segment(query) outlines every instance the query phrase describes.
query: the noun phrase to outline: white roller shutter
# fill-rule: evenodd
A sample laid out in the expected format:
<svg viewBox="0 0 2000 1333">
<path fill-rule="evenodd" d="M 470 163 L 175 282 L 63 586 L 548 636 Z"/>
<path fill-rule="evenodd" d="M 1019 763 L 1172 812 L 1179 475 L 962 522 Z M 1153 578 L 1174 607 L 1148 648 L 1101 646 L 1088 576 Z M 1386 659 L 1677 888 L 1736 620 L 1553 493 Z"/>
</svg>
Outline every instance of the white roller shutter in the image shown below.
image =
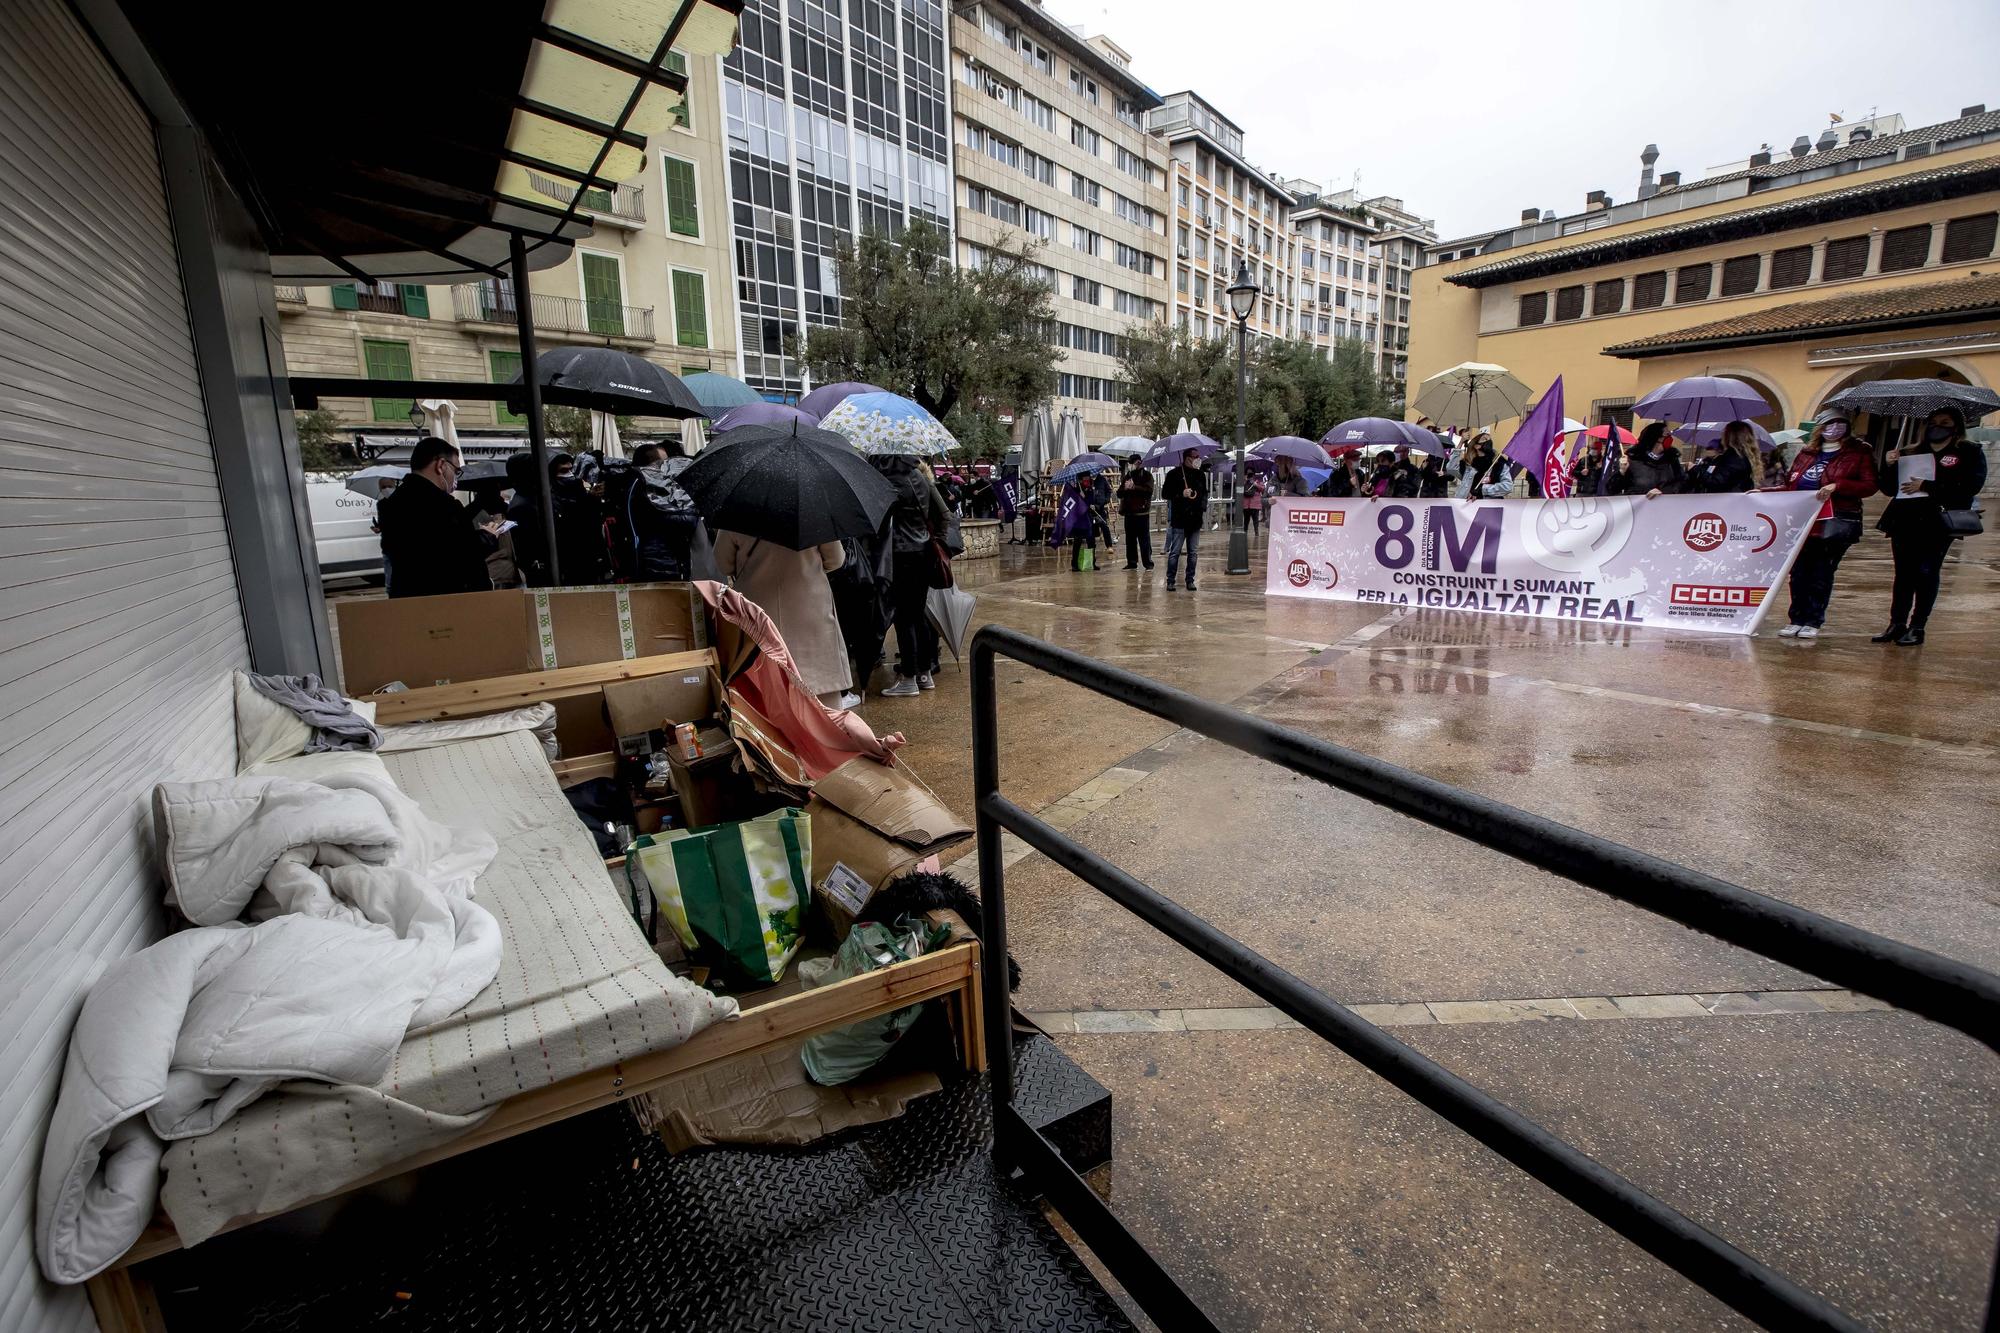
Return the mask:
<svg viewBox="0 0 2000 1333">
<path fill-rule="evenodd" d="M 38 1276 L 30 1239 L 43 1126 L 56 1092 L 70 1025 L 84 989 L 106 960 L 142 947 L 161 931 L 160 893 L 147 834 L 146 793 L 161 778 L 227 775 L 235 768 L 228 671 L 248 664 L 245 637 L 156 146 L 149 118 L 60 0 L 0 0 L 0 1329 L 90 1329 L 92 1319 L 79 1291 L 56 1291 Z"/>
</svg>

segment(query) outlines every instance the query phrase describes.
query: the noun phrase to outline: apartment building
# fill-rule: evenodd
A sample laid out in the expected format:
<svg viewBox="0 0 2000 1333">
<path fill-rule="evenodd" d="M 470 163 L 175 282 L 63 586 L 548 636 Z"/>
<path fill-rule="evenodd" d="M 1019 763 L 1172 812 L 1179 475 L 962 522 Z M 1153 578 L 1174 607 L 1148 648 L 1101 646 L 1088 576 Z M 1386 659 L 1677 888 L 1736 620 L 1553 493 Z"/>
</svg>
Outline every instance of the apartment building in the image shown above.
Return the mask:
<svg viewBox="0 0 2000 1333">
<path fill-rule="evenodd" d="M 1362 197 L 1353 189 L 1329 193 L 1308 180 L 1287 180 L 1295 196 L 1290 220 L 1296 239 L 1299 316 L 1298 337 L 1329 353 L 1339 341 L 1356 340 L 1366 347 L 1377 370 L 1400 396 L 1406 383 L 1411 275 L 1422 259 L 1425 245 L 1436 236 L 1434 224 L 1409 212 L 1401 200 L 1390 196 Z"/>
<path fill-rule="evenodd" d="M 1263 292 L 1248 325 L 1252 336 L 1294 338 L 1299 333 L 1297 247 L 1290 220 L 1295 197 L 1284 182 L 1255 167 L 1243 155 L 1243 131 L 1193 92 L 1172 93 L 1147 115 L 1146 128 L 1167 146 L 1174 238 L 1175 275 L 1169 299 L 1171 320 L 1201 336 L 1220 336 L 1234 332 L 1226 292 L 1244 262 Z"/>
<path fill-rule="evenodd" d="M 893 235 L 920 217 L 950 234 L 953 220 L 945 13 L 941 0 L 745 0 L 738 48 L 722 63 L 731 252 L 742 378 L 775 400 L 790 400 L 811 386 L 794 350 L 810 326 L 838 324 L 841 308 L 835 260 L 840 244 L 871 227 Z"/>
<path fill-rule="evenodd" d="M 733 374 L 738 370 L 724 178 L 719 62 L 710 57 L 676 65 L 689 79 L 688 95 L 675 125 L 649 142 L 644 174 L 614 190 L 585 190 L 579 207 L 593 221 L 593 232 L 561 265 L 533 273 L 527 299 L 541 345 L 600 344 L 634 352 L 679 373 L 711 369 Z M 311 287 L 280 284 L 276 289 L 286 363 L 295 375 L 508 381 L 521 371 L 516 341 L 517 296 L 509 279 L 451 286 L 352 283 Z M 412 399 L 325 399 L 320 406 L 332 410 L 347 433 L 410 432 Z M 525 422 L 500 402 L 463 402 L 454 420 L 462 430 L 512 432 Z M 576 190 L 563 181 L 531 173 L 531 182 L 556 207 L 572 202 Z"/>
<path fill-rule="evenodd" d="M 1981 106 L 1946 122 L 1886 135 L 1799 137 L 1788 155 L 1762 149 L 1739 168 L 1684 183 L 1675 171 L 1654 179 L 1648 154 L 1636 197 L 1620 205 L 1601 189 L 1588 192 L 1581 211 L 1565 216 L 1526 208 L 1517 226 L 1432 247 L 1434 260 L 1414 274 L 1410 377 L 1417 379 L 1466 360 L 1500 363 L 1537 390 L 1562 374 L 1571 415 L 1630 423 L 1632 402 L 1659 385 L 1688 374 L 1727 374 L 1757 387 L 1770 407 L 1758 420 L 1773 428 L 1813 417 L 1829 395 L 1864 379 L 1940 376 L 1991 388 L 2000 381 L 2000 280 L 1992 271 L 2000 222 L 2000 117 Z"/>
<path fill-rule="evenodd" d="M 1046 13 L 1038 0 L 982 0 L 955 8 L 952 28 L 954 165 L 960 265 L 975 266 L 1002 240 L 1040 242 L 1039 262 L 1056 296 L 1048 338 L 1063 350 L 1054 405 L 1081 410 L 1087 439 L 1096 442 L 1127 431 L 1118 361 L 1125 329 L 1164 318 L 1168 276 L 1165 166 L 1160 142 L 1146 135 L 1143 116 L 1161 100 L 1130 73 L 1128 54 L 1104 35 L 1087 37 Z M 1017 419 L 1035 405 L 1018 404 Z"/>
</svg>

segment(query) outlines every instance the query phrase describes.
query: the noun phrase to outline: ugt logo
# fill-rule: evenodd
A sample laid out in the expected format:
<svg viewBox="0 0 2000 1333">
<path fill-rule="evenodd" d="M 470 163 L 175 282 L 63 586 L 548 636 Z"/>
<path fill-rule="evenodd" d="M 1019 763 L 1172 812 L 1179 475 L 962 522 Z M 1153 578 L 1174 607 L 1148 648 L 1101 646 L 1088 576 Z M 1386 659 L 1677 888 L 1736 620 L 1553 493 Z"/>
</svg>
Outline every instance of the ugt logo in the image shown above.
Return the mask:
<svg viewBox="0 0 2000 1333">
<path fill-rule="evenodd" d="M 1476 510 L 1462 530 L 1454 505 L 1432 505 L 1425 509 L 1422 539 L 1423 568 L 1467 573 L 1476 557 L 1480 573 L 1490 575 L 1496 571 L 1504 513 L 1498 506 Z M 1376 513 L 1379 535 L 1375 547 L 1376 561 L 1388 569 L 1402 569 L 1417 556 L 1416 515 L 1407 505 L 1381 505 Z"/>
<path fill-rule="evenodd" d="M 1704 512 L 1695 515 L 1688 520 L 1684 528 L 1683 541 L 1688 548 L 1700 554 L 1712 551 L 1723 544 L 1728 534 L 1727 522 L 1719 515 L 1712 512 Z"/>
</svg>

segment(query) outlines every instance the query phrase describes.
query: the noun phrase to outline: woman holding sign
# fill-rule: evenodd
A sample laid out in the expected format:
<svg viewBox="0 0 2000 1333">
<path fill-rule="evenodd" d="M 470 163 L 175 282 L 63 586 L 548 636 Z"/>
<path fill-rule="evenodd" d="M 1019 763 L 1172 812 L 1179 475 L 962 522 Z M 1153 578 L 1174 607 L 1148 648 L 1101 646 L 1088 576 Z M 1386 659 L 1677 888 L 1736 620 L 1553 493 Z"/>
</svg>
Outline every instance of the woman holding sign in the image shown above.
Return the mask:
<svg viewBox="0 0 2000 1333">
<path fill-rule="evenodd" d="M 1930 413 L 1922 441 L 1905 449 L 1888 451 L 1880 481 L 1881 490 L 1892 498 L 1877 526 L 1890 537 L 1895 569 L 1890 626 L 1872 640 L 1912 647 L 1924 643 L 1926 623 L 1938 592 L 1943 558 L 1953 538 L 1979 532 L 1978 519 L 1970 507 L 1986 481 L 1987 468 L 1983 450 L 1966 440 L 1964 414 L 1953 406 Z"/>
<path fill-rule="evenodd" d="M 1787 626 L 1778 632 L 1780 637 L 1812 639 L 1818 636 L 1832 591 L 1835 573 L 1846 552 L 1861 536 L 1862 501 L 1877 486 L 1872 451 L 1867 442 L 1851 436 L 1847 414 L 1838 408 L 1825 413 L 1792 465 L 1787 482 L 1775 489 L 1816 492 L 1827 504 L 1802 545 L 1790 575 L 1790 602 Z"/>
</svg>

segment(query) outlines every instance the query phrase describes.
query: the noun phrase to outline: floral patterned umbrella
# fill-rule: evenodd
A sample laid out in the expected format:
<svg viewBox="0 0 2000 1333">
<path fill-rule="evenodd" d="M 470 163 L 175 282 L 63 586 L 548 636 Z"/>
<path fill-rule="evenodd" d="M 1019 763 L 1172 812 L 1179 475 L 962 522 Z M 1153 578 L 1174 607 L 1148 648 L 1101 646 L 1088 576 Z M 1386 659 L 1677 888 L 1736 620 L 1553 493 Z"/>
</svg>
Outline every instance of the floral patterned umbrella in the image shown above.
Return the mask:
<svg viewBox="0 0 2000 1333">
<path fill-rule="evenodd" d="M 880 392 L 857 394 L 843 400 L 820 421 L 821 428 L 844 436 L 865 455 L 938 456 L 956 447 L 957 442 L 936 418 L 914 401 L 896 394 Z"/>
</svg>

